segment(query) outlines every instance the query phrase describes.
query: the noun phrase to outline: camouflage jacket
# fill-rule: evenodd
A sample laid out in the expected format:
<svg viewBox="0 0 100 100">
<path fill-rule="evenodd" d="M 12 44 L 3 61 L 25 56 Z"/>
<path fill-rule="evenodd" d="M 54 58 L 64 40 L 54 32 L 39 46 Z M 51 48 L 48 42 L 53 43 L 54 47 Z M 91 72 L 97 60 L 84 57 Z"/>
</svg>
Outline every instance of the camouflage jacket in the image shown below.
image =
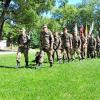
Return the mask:
<svg viewBox="0 0 100 100">
<path fill-rule="evenodd" d="M 62 48 L 70 47 L 71 40 L 71 36 L 68 32 L 67 34 L 62 34 L 61 37 L 62 44 Z"/>
<path fill-rule="evenodd" d="M 92 47 L 95 46 L 96 43 L 95 38 L 89 37 L 87 41 L 88 47 Z"/>
<path fill-rule="evenodd" d="M 24 46 L 27 47 L 29 46 L 29 41 L 30 41 L 27 35 L 25 36 L 23 36 L 22 34 L 18 36 L 18 44 L 19 46 L 23 46 L 24 48 Z"/>
<path fill-rule="evenodd" d="M 100 40 L 96 40 L 96 48 L 100 48 Z"/>
<path fill-rule="evenodd" d="M 81 44 L 81 41 L 79 36 L 75 36 L 77 37 L 73 36 L 72 39 L 72 47 L 75 48 L 79 48 Z"/>
<path fill-rule="evenodd" d="M 52 45 L 52 49 L 53 47 L 52 43 L 53 45 L 54 39 L 52 34 L 49 30 L 48 33 L 42 31 L 40 35 L 40 48 L 43 49 L 50 49 Z"/>
<path fill-rule="evenodd" d="M 53 46 L 54 50 L 62 48 L 61 47 L 61 40 L 60 36 L 56 37 L 58 36 L 54 36 L 54 42 Z"/>
</svg>

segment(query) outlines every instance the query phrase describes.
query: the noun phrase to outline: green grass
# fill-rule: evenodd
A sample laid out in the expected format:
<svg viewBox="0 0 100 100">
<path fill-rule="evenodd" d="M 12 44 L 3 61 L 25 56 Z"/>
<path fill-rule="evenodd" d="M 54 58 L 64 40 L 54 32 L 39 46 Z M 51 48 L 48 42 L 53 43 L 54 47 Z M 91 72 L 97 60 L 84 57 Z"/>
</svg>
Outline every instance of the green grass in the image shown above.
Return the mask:
<svg viewBox="0 0 100 100">
<path fill-rule="evenodd" d="M 29 68 L 27 69 L 23 67 L 23 68 L 16 69 L 15 67 L 16 63 L 15 58 L 16 60 L 16 55 L 14 54 L 12 55 L 0 55 L 0 96 L 0 100 L 100 100 L 100 59 L 84 60 L 83 62 L 78 62 L 80 61 L 76 60 L 75 61 L 70 63 L 60 64 L 55 63 L 53 67 L 51 68 L 49 68 L 49 64 L 47 63 L 43 64 L 43 67 L 39 69 Z M 21 60 L 22 61 L 21 66 L 24 66 L 23 56 Z M 31 53 L 30 56 L 30 62 L 33 58 L 33 56 Z"/>
</svg>

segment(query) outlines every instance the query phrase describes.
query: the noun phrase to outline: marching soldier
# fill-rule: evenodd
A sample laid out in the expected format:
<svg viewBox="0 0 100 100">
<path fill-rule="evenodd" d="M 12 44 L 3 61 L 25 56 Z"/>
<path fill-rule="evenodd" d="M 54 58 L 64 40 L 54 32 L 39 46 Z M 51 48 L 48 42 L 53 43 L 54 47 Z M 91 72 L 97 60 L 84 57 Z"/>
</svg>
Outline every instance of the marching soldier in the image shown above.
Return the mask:
<svg viewBox="0 0 100 100">
<path fill-rule="evenodd" d="M 61 35 L 62 45 L 62 53 L 64 53 L 64 57 L 65 55 L 64 59 L 67 59 L 65 58 L 66 56 L 69 63 L 70 59 L 70 50 L 72 45 L 71 44 L 71 36 L 68 32 L 67 27 L 64 27 L 63 30 L 63 34 Z"/>
<path fill-rule="evenodd" d="M 21 33 L 18 37 L 18 46 L 17 57 L 16 61 L 17 59 L 17 67 L 21 66 L 20 65 L 21 52 L 22 53 L 23 53 L 25 58 L 26 68 L 28 65 L 28 59 L 29 61 L 28 57 L 29 43 L 29 39 L 26 33 L 26 31 L 23 27 L 21 31 L 20 30 Z"/>
<path fill-rule="evenodd" d="M 96 38 L 96 51 L 97 57 L 100 57 L 100 37 L 98 35 Z"/>
<path fill-rule="evenodd" d="M 94 39 L 93 34 L 92 34 L 88 37 L 87 44 L 87 57 L 90 58 L 88 57 L 94 58 L 95 56 L 95 52 L 96 44 L 95 37 Z"/>
<path fill-rule="evenodd" d="M 55 52 L 57 56 L 57 60 L 60 64 L 62 59 L 61 50 L 61 38 L 58 33 L 59 32 L 55 32 L 54 35 L 54 42 L 53 49 L 54 47 L 53 59 L 55 59 L 54 55 L 55 57 Z"/>
<path fill-rule="evenodd" d="M 76 32 L 74 32 L 72 39 L 72 60 L 74 60 L 75 52 L 78 56 L 79 60 L 81 59 L 80 53 L 81 43 L 80 37 L 78 36 Z"/>
<path fill-rule="evenodd" d="M 53 61 L 53 47 L 54 39 L 52 33 L 49 31 L 47 26 L 45 24 L 43 27 L 43 30 L 40 35 L 40 46 L 41 44 L 40 49 L 40 57 L 39 61 L 40 65 L 41 65 L 43 61 L 44 53 L 46 52 L 50 63 L 50 67 L 52 67 Z"/>
</svg>

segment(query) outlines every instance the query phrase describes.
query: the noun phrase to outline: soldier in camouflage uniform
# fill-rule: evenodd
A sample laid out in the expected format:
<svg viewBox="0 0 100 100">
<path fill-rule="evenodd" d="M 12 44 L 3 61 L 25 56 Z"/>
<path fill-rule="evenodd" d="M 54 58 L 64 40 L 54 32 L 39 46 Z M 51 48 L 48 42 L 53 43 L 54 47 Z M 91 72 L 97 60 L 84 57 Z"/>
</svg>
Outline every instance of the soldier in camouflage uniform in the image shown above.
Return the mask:
<svg viewBox="0 0 100 100">
<path fill-rule="evenodd" d="M 45 24 L 43 27 L 43 30 L 40 35 L 40 46 L 41 44 L 40 49 L 40 57 L 39 61 L 40 65 L 41 65 L 43 61 L 44 53 L 45 51 L 47 53 L 50 64 L 50 67 L 52 67 L 53 61 L 53 50 L 54 52 L 53 47 L 54 39 L 52 33 L 49 31 L 47 26 Z"/>
<path fill-rule="evenodd" d="M 55 59 L 54 55 L 55 57 L 55 52 L 57 56 L 57 60 L 60 64 L 62 59 L 61 50 L 61 37 L 60 37 L 58 32 L 55 32 L 54 35 L 54 42 L 53 49 L 54 47 L 53 59 Z"/>
<path fill-rule="evenodd" d="M 21 33 L 18 37 L 18 46 L 17 57 L 16 61 L 17 59 L 17 67 L 21 66 L 20 65 L 21 52 L 22 53 L 23 53 L 25 58 L 26 68 L 28 65 L 28 59 L 29 61 L 28 57 L 29 43 L 29 39 L 26 33 L 26 30 L 24 28 L 20 31 Z"/>
<path fill-rule="evenodd" d="M 80 37 L 81 41 L 81 58 L 84 59 L 85 58 L 85 54 L 86 50 L 85 51 L 86 47 L 86 39 L 83 33 L 82 33 Z"/>
<path fill-rule="evenodd" d="M 78 56 L 79 60 L 81 59 L 80 53 L 81 43 L 80 37 L 78 36 L 76 32 L 74 32 L 72 39 L 72 50 L 71 54 L 72 56 L 72 60 L 76 59 L 74 58 L 75 54 L 75 52 Z"/>
<path fill-rule="evenodd" d="M 92 34 L 88 37 L 87 44 L 87 57 L 90 58 L 88 57 L 94 58 L 95 57 L 95 53 L 96 43 L 95 37 L 94 39 L 93 34 Z"/>
<path fill-rule="evenodd" d="M 100 59 L 100 37 L 98 35 L 96 38 L 96 51 L 97 57 L 99 57 Z"/>
<path fill-rule="evenodd" d="M 67 31 L 67 27 L 64 27 L 63 30 L 63 34 L 61 35 L 62 45 L 62 53 L 64 53 L 64 57 L 65 55 L 64 59 L 67 59 L 65 58 L 66 56 L 69 63 L 70 59 L 70 50 L 72 45 L 71 44 L 71 36 Z"/>
</svg>

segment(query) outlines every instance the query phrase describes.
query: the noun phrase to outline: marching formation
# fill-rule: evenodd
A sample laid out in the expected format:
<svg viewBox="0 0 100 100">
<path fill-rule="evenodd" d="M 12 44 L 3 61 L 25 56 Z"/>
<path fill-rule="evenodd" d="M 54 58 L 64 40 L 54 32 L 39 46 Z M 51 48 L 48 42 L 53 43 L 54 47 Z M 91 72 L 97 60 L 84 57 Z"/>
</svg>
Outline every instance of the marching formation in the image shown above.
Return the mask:
<svg viewBox="0 0 100 100">
<path fill-rule="evenodd" d="M 47 25 L 43 25 L 42 30 L 40 34 L 40 51 L 36 53 L 35 58 L 36 66 L 41 66 L 44 60 L 44 53 L 46 53 L 47 54 L 50 65 L 50 67 L 52 67 L 56 59 L 59 64 L 66 62 L 70 62 L 73 61 L 73 60 L 78 58 L 79 60 L 79 61 L 87 58 L 91 58 L 100 57 L 100 37 L 98 36 L 94 37 L 94 35 L 92 33 L 85 36 L 85 34 L 81 30 L 79 35 L 75 29 L 73 33 L 68 33 L 68 31 L 67 27 L 63 27 L 63 28 L 62 32 L 52 32 L 48 29 Z M 31 40 L 29 40 L 24 28 L 21 30 L 21 34 L 18 38 L 18 44 L 17 61 L 17 67 L 21 66 L 20 65 L 20 61 L 21 53 L 23 53 L 25 58 L 26 67 L 28 67 L 28 58 L 29 42 Z"/>
</svg>

